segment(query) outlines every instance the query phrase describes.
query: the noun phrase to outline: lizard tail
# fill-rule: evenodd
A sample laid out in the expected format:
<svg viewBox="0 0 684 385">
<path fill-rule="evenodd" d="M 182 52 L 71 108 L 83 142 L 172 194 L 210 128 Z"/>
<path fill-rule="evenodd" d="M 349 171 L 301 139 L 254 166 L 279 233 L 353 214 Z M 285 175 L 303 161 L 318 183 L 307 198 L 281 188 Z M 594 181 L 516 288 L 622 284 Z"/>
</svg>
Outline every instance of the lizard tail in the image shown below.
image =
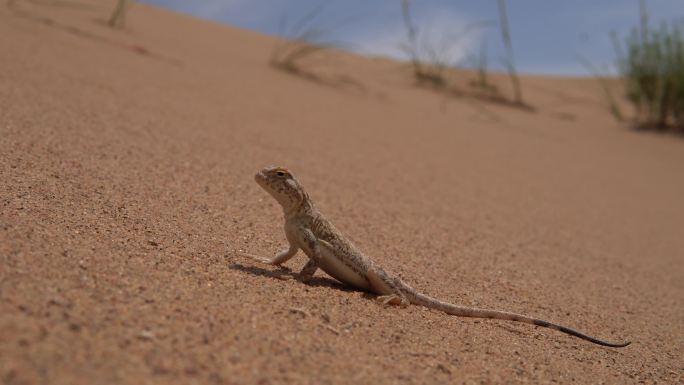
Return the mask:
<svg viewBox="0 0 684 385">
<path fill-rule="evenodd" d="M 628 346 L 632 342 L 613 343 L 589 336 L 573 329 L 546 321 L 514 313 L 501 311 L 464 307 L 446 303 L 418 292 L 413 289 L 406 290 L 405 294 L 411 303 L 442 311 L 448 314 L 465 317 L 506 320 L 526 323 L 553 329 L 603 346 L 614 347 L 618 348 Z"/>
</svg>

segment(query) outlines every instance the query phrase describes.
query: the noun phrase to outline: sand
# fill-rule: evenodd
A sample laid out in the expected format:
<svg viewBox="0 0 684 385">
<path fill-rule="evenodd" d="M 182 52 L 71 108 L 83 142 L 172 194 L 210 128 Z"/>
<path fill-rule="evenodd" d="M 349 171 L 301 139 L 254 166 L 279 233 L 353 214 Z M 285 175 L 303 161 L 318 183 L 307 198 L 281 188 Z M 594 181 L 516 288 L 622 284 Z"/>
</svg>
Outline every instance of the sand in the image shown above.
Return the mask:
<svg viewBox="0 0 684 385">
<path fill-rule="evenodd" d="M 536 110 L 528 111 L 417 87 L 406 64 L 331 52 L 306 62 L 306 71 L 318 78 L 294 76 L 267 66 L 274 38 L 135 4 L 122 32 L 104 26 L 112 1 L 53 2 L 17 1 L 14 11 L 0 6 L 0 384 L 296 384 L 433 383 L 678 383 L 684 378 L 684 203 L 684 139 L 634 131 L 612 120 L 598 85 L 590 79 L 523 76 L 524 97 Z M 283 164 L 295 172 L 321 210 L 368 255 L 418 289 L 453 303 L 512 311 L 556 321 L 606 339 L 634 341 L 627 349 L 604 348 L 548 329 L 509 322 L 458 318 L 418 307 L 382 308 L 371 296 L 345 288 L 319 272 L 311 285 L 283 278 L 305 265 L 301 254 L 281 268 L 260 265 L 239 255 L 240 250 L 269 257 L 285 246 L 280 207 L 253 182 L 253 173 L 267 164 Z M 504 94 L 510 93 L 504 77 L 493 76 Z M 458 81 L 462 89 L 473 75 L 464 73 Z"/>
</svg>

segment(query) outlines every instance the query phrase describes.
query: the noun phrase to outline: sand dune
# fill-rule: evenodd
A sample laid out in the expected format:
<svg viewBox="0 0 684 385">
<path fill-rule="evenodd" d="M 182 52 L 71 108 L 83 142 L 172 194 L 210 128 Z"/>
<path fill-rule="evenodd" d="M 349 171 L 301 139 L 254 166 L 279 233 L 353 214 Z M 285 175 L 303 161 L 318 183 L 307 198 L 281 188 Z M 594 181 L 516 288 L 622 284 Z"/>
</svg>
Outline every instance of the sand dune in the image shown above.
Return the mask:
<svg viewBox="0 0 684 385">
<path fill-rule="evenodd" d="M 521 81 L 533 112 L 441 93 L 415 85 L 403 63 L 328 52 L 306 66 L 319 80 L 294 76 L 268 67 L 273 38 L 136 4 L 123 31 L 109 30 L 104 24 L 112 2 L 61 3 L 17 1 L 14 11 L 0 6 L 0 384 L 177 384 L 516 383 L 675 383 L 683 379 L 684 331 L 684 180 L 684 142 L 681 138 L 637 133 L 613 122 L 598 87 L 592 80 L 526 76 Z M 285 245 L 280 207 L 253 182 L 253 173 L 269 163 L 291 167 L 324 213 L 377 262 L 428 294 L 460 304 L 512 311 L 549 319 L 607 339 L 634 341 L 625 349 L 602 348 L 551 330 L 513 323 L 458 318 L 413 306 L 406 309 L 380 307 L 369 295 L 345 289 L 319 272 L 313 285 L 282 279 L 283 270 L 259 265 L 238 255 L 240 250 L 269 257 Z M 306 262 L 302 255 L 285 264 L 294 272 Z M 508 93 L 505 77 L 494 76 L 503 93 Z M 461 73 L 457 82 L 464 85 L 471 74 Z"/>
</svg>

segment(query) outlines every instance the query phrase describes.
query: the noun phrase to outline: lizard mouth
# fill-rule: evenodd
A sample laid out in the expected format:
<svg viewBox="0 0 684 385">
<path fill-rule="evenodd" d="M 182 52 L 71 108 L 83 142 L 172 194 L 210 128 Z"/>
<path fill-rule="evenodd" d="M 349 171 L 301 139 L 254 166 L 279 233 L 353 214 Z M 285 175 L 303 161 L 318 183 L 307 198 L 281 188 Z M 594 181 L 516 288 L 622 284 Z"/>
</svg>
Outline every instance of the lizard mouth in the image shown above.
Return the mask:
<svg viewBox="0 0 684 385">
<path fill-rule="evenodd" d="M 263 183 L 267 177 L 260 171 L 255 174 L 254 178 L 257 183 L 258 184 L 263 187 Z"/>
</svg>

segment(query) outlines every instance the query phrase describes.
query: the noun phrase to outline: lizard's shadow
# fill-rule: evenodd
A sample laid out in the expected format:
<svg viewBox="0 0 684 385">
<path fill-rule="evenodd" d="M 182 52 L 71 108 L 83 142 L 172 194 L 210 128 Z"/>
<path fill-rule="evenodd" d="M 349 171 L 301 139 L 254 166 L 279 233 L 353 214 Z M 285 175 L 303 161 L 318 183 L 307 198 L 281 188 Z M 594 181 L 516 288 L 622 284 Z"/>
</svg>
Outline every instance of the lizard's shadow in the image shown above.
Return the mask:
<svg viewBox="0 0 684 385">
<path fill-rule="evenodd" d="M 262 268 L 255 266 L 248 266 L 237 263 L 233 263 L 229 265 L 229 269 L 237 270 L 258 276 L 264 276 L 270 278 L 279 280 L 292 279 L 297 279 L 297 274 L 287 267 L 279 266 L 279 270 L 271 270 Z M 332 279 L 323 277 L 314 277 L 304 284 L 315 287 L 326 287 L 347 292 L 352 292 L 356 291 Z"/>
</svg>

